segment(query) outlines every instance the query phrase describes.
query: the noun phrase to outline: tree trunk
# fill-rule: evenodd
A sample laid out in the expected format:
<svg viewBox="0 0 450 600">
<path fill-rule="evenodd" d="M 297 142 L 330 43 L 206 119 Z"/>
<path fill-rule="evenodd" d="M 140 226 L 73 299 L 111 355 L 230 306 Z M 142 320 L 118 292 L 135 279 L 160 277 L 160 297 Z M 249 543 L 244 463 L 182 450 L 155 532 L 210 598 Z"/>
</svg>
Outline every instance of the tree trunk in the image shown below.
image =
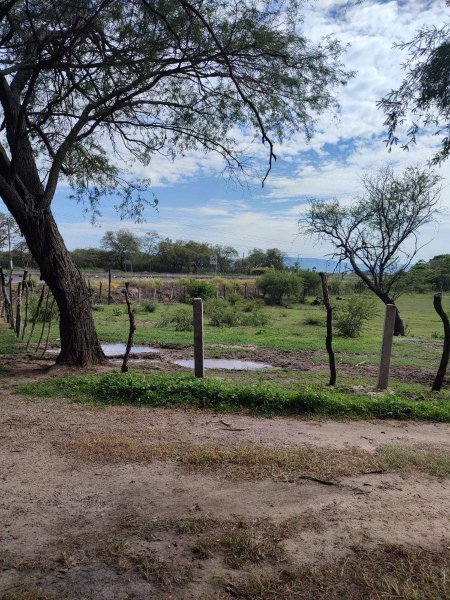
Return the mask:
<svg viewBox="0 0 450 600">
<path fill-rule="evenodd" d="M 60 329 L 61 351 L 55 362 L 62 364 L 85 366 L 101 363 L 106 358 L 101 348 L 94 325 L 88 289 L 82 276 L 72 259 L 59 232 L 50 209 L 45 210 L 31 210 L 14 216 L 26 240 L 32 254 L 40 269 L 42 277 L 49 287 L 59 308 L 60 318 Z"/>
<path fill-rule="evenodd" d="M 384 291 L 373 282 L 358 266 L 353 255 L 346 255 L 349 259 L 355 274 L 360 277 L 367 286 L 376 296 L 380 298 L 385 305 L 390 304 L 396 306 L 396 315 L 394 329 L 394 336 L 405 336 L 405 326 L 394 300 L 390 297 L 388 293 Z"/>
<path fill-rule="evenodd" d="M 405 328 L 403 320 L 400 315 L 398 308 L 396 306 L 396 315 L 394 327 L 394 336 L 404 336 L 405 334 Z"/>
<path fill-rule="evenodd" d="M 405 328 L 403 320 L 400 315 L 399 310 L 394 300 L 390 296 L 383 292 L 379 293 L 374 290 L 374 291 L 383 302 L 386 305 L 391 304 L 396 307 L 396 313 L 394 327 L 394 336 L 405 336 Z"/>
</svg>

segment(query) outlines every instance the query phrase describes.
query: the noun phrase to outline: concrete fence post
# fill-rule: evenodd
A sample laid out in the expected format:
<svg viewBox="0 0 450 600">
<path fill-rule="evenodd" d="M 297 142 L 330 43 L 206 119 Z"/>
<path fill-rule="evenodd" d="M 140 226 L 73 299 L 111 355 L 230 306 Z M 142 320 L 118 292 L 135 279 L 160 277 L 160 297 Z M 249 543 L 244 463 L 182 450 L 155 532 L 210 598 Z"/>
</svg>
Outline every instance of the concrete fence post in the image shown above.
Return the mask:
<svg viewBox="0 0 450 600">
<path fill-rule="evenodd" d="M 390 364 L 395 322 L 397 307 L 393 304 L 387 304 L 386 309 L 383 337 L 379 372 L 378 389 L 383 390 L 387 389 L 389 377 Z"/>
<path fill-rule="evenodd" d="M 193 298 L 193 313 L 194 335 L 194 371 L 195 377 L 202 378 L 204 377 L 204 341 L 203 318 L 203 302 L 201 298 Z"/>
</svg>

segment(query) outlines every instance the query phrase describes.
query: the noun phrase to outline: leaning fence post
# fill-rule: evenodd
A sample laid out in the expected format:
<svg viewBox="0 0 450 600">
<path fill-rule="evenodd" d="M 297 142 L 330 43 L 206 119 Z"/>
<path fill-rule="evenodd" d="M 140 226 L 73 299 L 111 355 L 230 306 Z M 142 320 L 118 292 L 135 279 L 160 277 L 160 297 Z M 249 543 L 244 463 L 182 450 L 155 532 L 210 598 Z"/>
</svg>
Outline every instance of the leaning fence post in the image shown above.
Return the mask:
<svg viewBox="0 0 450 600">
<path fill-rule="evenodd" d="M 434 307 L 443 322 L 444 330 L 444 342 L 442 355 L 438 371 L 435 378 L 432 388 L 432 391 L 440 391 L 445 377 L 450 356 L 450 324 L 449 319 L 442 307 L 442 294 L 439 293 L 434 295 Z"/>
<path fill-rule="evenodd" d="M 22 290 L 22 286 L 23 286 L 22 282 L 19 282 L 17 287 L 16 308 L 16 323 L 15 321 L 16 337 L 18 338 L 20 337 L 21 325 L 21 312 Z"/>
<path fill-rule="evenodd" d="M 336 367 L 335 356 L 332 343 L 333 339 L 332 324 L 332 318 L 333 308 L 330 303 L 328 286 L 326 273 L 319 273 L 322 283 L 323 297 L 324 305 L 326 309 L 326 348 L 329 359 L 330 377 L 329 382 L 329 386 L 334 386 L 336 383 Z"/>
<path fill-rule="evenodd" d="M 195 377 L 202 378 L 204 377 L 204 353 L 203 308 L 203 303 L 201 298 L 193 298 L 193 313 L 194 335 L 194 371 Z"/>
<path fill-rule="evenodd" d="M 378 389 L 383 390 L 387 389 L 389 377 L 390 364 L 395 321 L 397 310 L 396 306 L 393 304 L 386 304 L 386 310 L 382 345 L 378 385 Z"/>
</svg>

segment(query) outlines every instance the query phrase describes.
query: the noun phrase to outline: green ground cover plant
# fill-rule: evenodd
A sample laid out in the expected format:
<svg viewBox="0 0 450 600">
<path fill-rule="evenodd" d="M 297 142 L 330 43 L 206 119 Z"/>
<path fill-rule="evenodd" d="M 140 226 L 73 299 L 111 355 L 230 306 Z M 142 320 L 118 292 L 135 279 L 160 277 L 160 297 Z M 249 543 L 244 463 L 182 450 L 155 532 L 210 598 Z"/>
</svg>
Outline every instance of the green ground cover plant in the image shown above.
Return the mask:
<svg viewBox="0 0 450 600">
<path fill-rule="evenodd" d="M 360 393 L 343 393 L 339 391 L 310 386 L 295 390 L 266 382 L 254 385 L 242 384 L 213 379 L 195 379 L 188 375 L 156 374 L 149 376 L 138 373 L 111 373 L 104 375 L 94 375 L 61 377 L 19 386 L 16 391 L 38 397 L 66 397 L 79 402 L 94 402 L 102 405 L 121 404 L 161 407 L 178 406 L 237 412 L 241 411 L 264 415 L 292 415 L 327 416 L 342 418 L 415 419 L 434 421 L 450 422 L 450 402 L 438 399 L 433 401 L 413 400 L 392 394 L 369 395 Z"/>
</svg>

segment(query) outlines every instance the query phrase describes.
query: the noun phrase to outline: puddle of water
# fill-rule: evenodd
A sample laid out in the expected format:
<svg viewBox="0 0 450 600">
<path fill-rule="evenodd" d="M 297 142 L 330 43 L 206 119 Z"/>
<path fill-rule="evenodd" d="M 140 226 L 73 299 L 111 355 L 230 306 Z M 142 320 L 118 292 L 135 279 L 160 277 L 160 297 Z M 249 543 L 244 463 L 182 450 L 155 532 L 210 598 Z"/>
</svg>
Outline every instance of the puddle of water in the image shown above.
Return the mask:
<svg viewBox="0 0 450 600">
<path fill-rule="evenodd" d="M 101 346 L 104 352 L 107 357 L 112 357 L 119 356 L 125 354 L 126 348 L 126 344 L 122 343 L 102 343 Z M 137 354 L 154 353 L 158 353 L 159 349 L 148 346 L 142 345 L 133 345 L 131 349 L 130 355 Z"/>
<path fill-rule="evenodd" d="M 128 364 L 146 363 L 149 362 L 145 359 L 134 359 L 130 358 L 128 361 Z M 112 358 L 110 361 L 111 363 L 116 364 L 121 364 L 123 363 L 123 359 L 119 358 Z"/>
<path fill-rule="evenodd" d="M 244 360 L 232 359 L 204 359 L 204 368 L 215 369 L 238 370 L 253 370 L 251 371 L 274 368 L 272 365 L 268 364 Z M 173 362 L 180 366 L 194 369 L 194 359 L 180 359 Z"/>
<path fill-rule="evenodd" d="M 102 343 L 101 346 L 104 352 L 107 357 L 115 357 L 120 356 L 125 354 L 126 348 L 126 344 L 122 343 Z M 148 346 L 142 345 L 134 345 L 131 349 L 130 356 L 138 354 L 157 353 L 159 352 L 159 349 Z M 54 348 L 46 350 L 49 353 L 59 353 L 59 349 Z"/>
</svg>

